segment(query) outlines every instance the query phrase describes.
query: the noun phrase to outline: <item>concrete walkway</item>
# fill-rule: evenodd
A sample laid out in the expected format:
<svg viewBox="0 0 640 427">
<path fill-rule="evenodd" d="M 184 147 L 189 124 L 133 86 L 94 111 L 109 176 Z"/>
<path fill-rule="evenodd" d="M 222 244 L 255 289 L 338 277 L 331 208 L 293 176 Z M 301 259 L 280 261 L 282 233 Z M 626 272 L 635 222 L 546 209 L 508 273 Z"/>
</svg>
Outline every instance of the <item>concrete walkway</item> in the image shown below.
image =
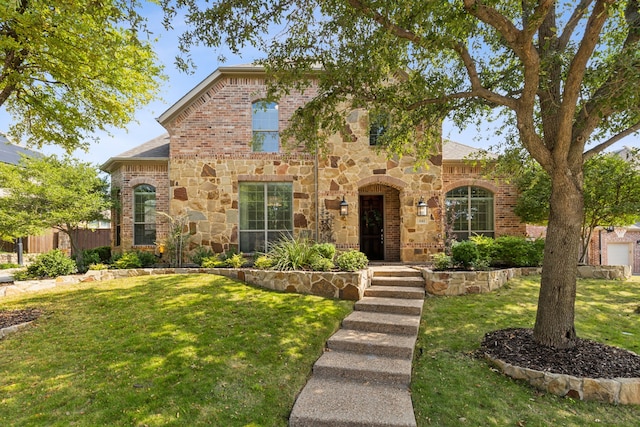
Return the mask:
<svg viewBox="0 0 640 427">
<path fill-rule="evenodd" d="M 381 266 L 372 268 L 374 272 L 372 286 L 365 291 L 365 297 L 355 304 L 355 311 L 345 318 L 341 328 L 327 342 L 326 350 L 314 365 L 312 376 L 297 398 L 289 420 L 289 427 L 321 427 L 362 426 L 413 427 L 416 423 L 409 389 L 413 353 L 418 332 L 425 293 L 424 279 L 417 270 L 402 266 Z"/>
</svg>

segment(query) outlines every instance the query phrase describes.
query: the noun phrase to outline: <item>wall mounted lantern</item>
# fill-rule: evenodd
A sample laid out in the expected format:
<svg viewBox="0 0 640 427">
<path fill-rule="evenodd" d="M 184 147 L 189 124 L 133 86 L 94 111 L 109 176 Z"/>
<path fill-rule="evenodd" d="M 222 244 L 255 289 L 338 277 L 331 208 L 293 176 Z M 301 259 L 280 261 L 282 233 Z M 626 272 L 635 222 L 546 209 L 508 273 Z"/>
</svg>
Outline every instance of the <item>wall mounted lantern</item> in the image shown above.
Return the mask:
<svg viewBox="0 0 640 427">
<path fill-rule="evenodd" d="M 344 194 L 342 200 L 340 203 L 340 216 L 344 217 L 348 215 L 348 206 L 349 206 L 345 199 Z"/>
<path fill-rule="evenodd" d="M 427 216 L 428 210 L 427 204 L 424 201 L 422 196 L 417 204 L 417 216 L 418 216 L 422 217 Z"/>
<path fill-rule="evenodd" d="M 614 226 L 608 226 L 604 228 L 607 233 L 610 233 L 614 231 L 615 230 Z"/>
</svg>

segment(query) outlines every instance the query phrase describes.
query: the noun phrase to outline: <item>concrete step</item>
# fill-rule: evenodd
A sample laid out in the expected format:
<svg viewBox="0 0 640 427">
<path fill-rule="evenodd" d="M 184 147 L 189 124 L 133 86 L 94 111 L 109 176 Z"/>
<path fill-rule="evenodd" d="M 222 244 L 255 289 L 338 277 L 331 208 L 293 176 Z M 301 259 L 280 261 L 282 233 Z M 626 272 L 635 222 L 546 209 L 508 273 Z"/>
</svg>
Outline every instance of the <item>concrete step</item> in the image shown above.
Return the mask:
<svg viewBox="0 0 640 427">
<path fill-rule="evenodd" d="M 347 329 L 340 329 L 332 336 L 327 340 L 327 348 L 336 351 L 346 351 L 368 355 L 373 355 L 412 359 L 416 336 L 412 336 L 374 332 L 370 332 Z"/>
<path fill-rule="evenodd" d="M 391 286 L 406 287 L 418 287 L 425 288 L 425 280 L 422 276 L 418 277 L 408 277 L 386 276 L 374 276 L 371 280 L 371 285 Z"/>
<path fill-rule="evenodd" d="M 363 355 L 357 353 L 327 350 L 316 362 L 313 369 L 313 375 L 322 378 L 332 378 L 354 380 L 369 383 L 385 383 L 389 384 L 409 386 L 411 379 L 411 372 L 412 365 L 410 359 L 403 359 L 372 355 Z"/>
<path fill-rule="evenodd" d="M 365 289 L 364 296 L 392 298 L 417 299 L 424 299 L 425 295 L 425 291 L 424 287 L 409 287 L 387 286 L 380 286 L 376 285 Z"/>
<path fill-rule="evenodd" d="M 289 427 L 353 427 L 357 426 L 382 427 L 415 427 L 416 423 L 410 394 L 407 387 L 321 378 L 313 376 L 299 395 L 294 405 L 289 421 Z"/>
<path fill-rule="evenodd" d="M 407 335 L 417 335 L 420 323 L 420 316 L 412 315 L 384 313 L 361 311 L 354 311 L 344 319 L 341 326 L 346 329 L 351 329 L 370 332 L 376 332 Z"/>
<path fill-rule="evenodd" d="M 365 297 L 355 303 L 355 310 L 364 311 L 399 314 L 416 315 L 421 315 L 422 308 L 424 301 L 423 299 L 403 299 L 379 297 Z"/>
<path fill-rule="evenodd" d="M 375 277 L 385 276 L 404 277 L 422 277 L 422 272 L 413 268 L 404 266 L 374 266 L 370 267 Z"/>
</svg>

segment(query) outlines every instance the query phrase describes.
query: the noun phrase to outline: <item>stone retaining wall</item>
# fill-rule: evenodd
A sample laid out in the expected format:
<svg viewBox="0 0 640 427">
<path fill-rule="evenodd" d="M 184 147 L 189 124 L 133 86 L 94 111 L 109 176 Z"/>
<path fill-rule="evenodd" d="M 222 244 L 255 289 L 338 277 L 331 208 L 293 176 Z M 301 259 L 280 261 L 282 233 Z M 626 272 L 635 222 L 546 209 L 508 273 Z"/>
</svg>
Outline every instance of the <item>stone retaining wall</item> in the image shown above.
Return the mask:
<svg viewBox="0 0 640 427">
<path fill-rule="evenodd" d="M 624 378 L 606 379 L 600 378 L 596 379 L 575 377 L 570 375 L 551 373 L 515 366 L 498 359 L 493 358 L 485 354 L 486 358 L 506 375 L 512 378 L 526 381 L 533 386 L 541 390 L 560 396 L 565 396 L 580 400 L 591 401 L 602 401 L 614 404 L 631 404 L 640 405 L 640 378 Z"/>
<path fill-rule="evenodd" d="M 63 276 L 49 280 L 35 280 L 16 282 L 7 286 L 0 287 L 0 297 L 12 295 L 76 283 L 98 281 L 150 275 L 203 273 L 221 275 L 268 289 L 314 295 L 331 298 L 337 298 L 356 301 L 363 297 L 364 291 L 370 282 L 371 274 L 370 270 L 363 270 L 356 272 L 320 272 L 298 271 L 271 271 L 247 269 L 203 268 L 149 268 L 145 269 L 99 270 L 91 270 L 83 275 Z"/>
<path fill-rule="evenodd" d="M 541 274 L 542 269 L 533 267 L 529 268 L 515 268 L 487 271 L 433 271 L 427 268 L 415 267 L 423 273 L 427 293 L 432 295 L 445 296 L 485 293 L 498 289 L 514 277 Z M 631 271 L 629 266 L 578 266 L 578 277 L 615 280 L 623 280 L 631 277 Z"/>
</svg>

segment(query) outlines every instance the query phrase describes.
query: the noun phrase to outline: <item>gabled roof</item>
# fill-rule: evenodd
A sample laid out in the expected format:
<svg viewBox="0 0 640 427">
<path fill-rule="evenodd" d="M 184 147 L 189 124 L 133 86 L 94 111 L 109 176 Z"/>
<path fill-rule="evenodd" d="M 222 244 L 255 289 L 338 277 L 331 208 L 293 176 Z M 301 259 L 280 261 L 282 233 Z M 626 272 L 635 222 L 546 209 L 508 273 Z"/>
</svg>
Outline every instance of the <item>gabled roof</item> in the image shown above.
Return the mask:
<svg viewBox="0 0 640 427">
<path fill-rule="evenodd" d="M 178 115 L 196 99 L 205 93 L 220 79 L 226 75 L 264 74 L 265 70 L 264 67 L 253 64 L 240 65 L 224 67 L 220 67 L 208 76 L 181 98 L 173 105 L 156 119 L 162 126 L 167 122 Z"/>
<path fill-rule="evenodd" d="M 22 147 L 12 144 L 6 136 L 0 133 L 0 162 L 17 165 L 20 161 L 21 155 L 32 157 L 40 157 L 41 153 Z"/>
<path fill-rule="evenodd" d="M 493 159 L 498 158 L 496 154 L 487 151 L 449 140 L 443 140 L 442 155 L 443 160 L 466 160 L 471 159 L 480 154 L 485 154 L 489 158 Z"/>
<path fill-rule="evenodd" d="M 168 161 L 169 159 L 170 140 L 169 135 L 165 133 L 142 144 L 111 158 L 100 167 L 101 170 L 108 172 L 112 171 L 117 163 L 129 161 L 138 161 L 142 160 L 149 161 Z"/>
</svg>

